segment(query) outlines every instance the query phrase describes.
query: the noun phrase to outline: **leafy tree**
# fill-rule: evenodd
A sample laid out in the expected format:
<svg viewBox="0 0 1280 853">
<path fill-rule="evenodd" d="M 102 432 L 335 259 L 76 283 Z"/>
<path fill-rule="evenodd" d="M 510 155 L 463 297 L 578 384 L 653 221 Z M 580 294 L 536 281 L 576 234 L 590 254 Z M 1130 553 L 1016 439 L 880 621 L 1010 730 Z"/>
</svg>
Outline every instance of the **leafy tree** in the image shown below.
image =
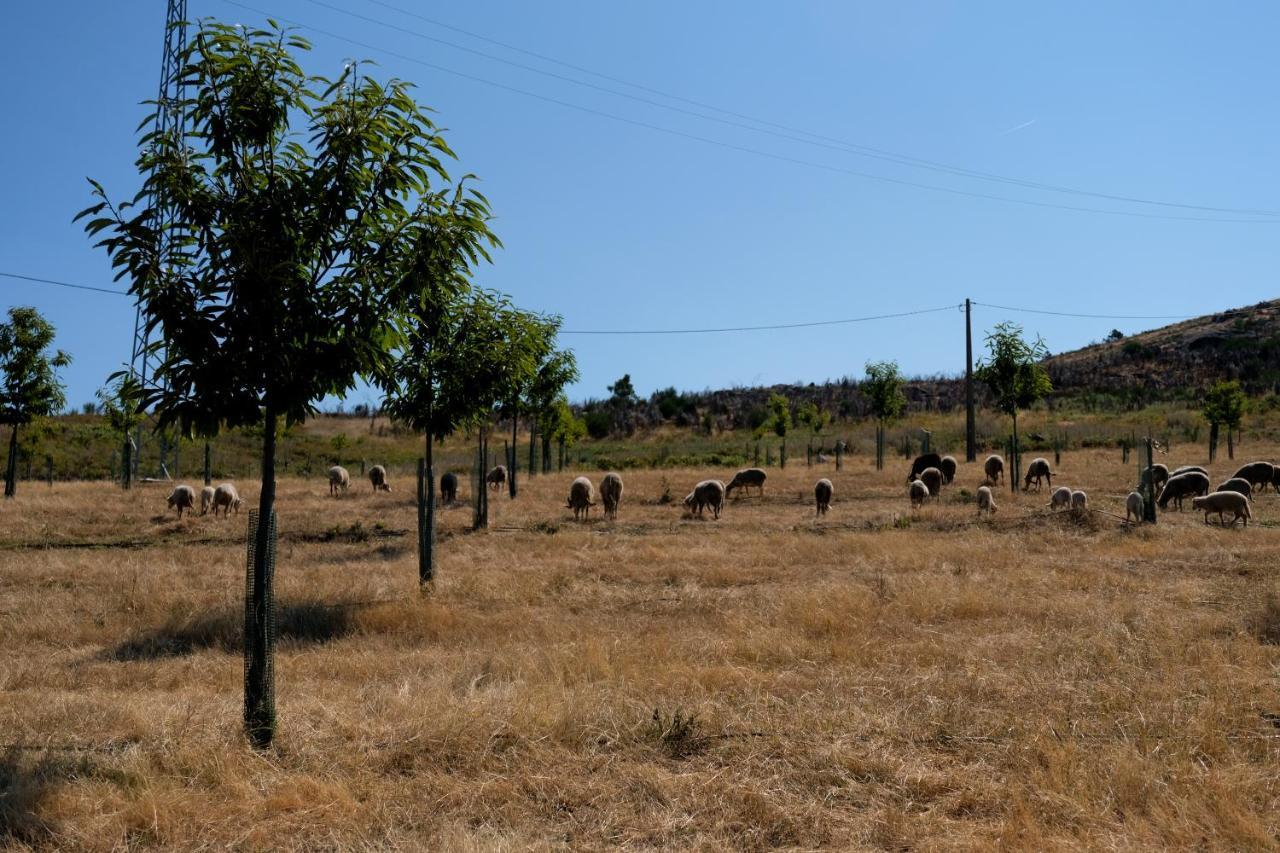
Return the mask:
<svg viewBox="0 0 1280 853">
<path fill-rule="evenodd" d="M 189 117 L 185 137 L 175 129 L 143 134 L 136 164 L 144 187 L 131 201 L 113 205 L 101 185 L 92 183 L 98 203 L 79 214 L 110 255 L 119 278 L 128 278 L 162 362 L 151 387 L 141 390 L 142 407 L 155 411 L 158 429 L 176 423 L 186 435 L 255 424 L 263 428 L 261 498 L 246 634 L 246 730 L 255 745 L 269 745 L 276 729 L 273 691 L 268 672 L 269 532 L 275 501 L 276 426 L 304 421 L 324 397 L 350 391 L 359 377 L 381 374 L 402 336 L 406 290 L 416 288 L 415 265 L 439 253 L 449 256 L 460 243 L 454 232 L 481 229 L 489 214 L 484 197 L 452 185 L 444 162 L 453 155 L 443 136 L 401 80 L 380 83 L 361 74 L 359 63 L 350 64 L 333 80 L 306 76 L 292 54 L 310 45 L 271 22 L 268 29 L 243 28 L 206 21 L 197 26 L 178 62 L 186 96 L 178 107 Z M 158 230 L 171 221 L 168 237 Z"/>
<path fill-rule="evenodd" d="M 1205 395 L 1201 412 L 1210 425 L 1210 462 L 1216 455 L 1220 425 L 1226 425 L 1228 429 L 1229 458 L 1234 458 L 1232 432 L 1239 429 L 1246 407 L 1247 400 L 1238 380 L 1216 382 Z"/>
<path fill-rule="evenodd" d="M 903 380 L 897 361 L 882 361 L 880 362 L 866 362 L 865 367 L 866 378 L 861 385 L 862 393 L 866 396 L 871 412 L 877 421 L 876 440 L 876 462 L 877 470 L 882 470 L 884 465 L 885 444 L 885 427 L 887 423 L 898 418 L 905 408 L 907 402 L 903 390 Z"/>
<path fill-rule="evenodd" d="M 5 479 L 5 498 L 13 498 L 16 493 L 16 475 L 19 428 L 31 423 L 36 417 L 43 417 L 59 412 L 66 404 L 64 387 L 57 374 L 57 370 L 70 364 L 71 358 L 63 351 L 47 352 L 54 339 L 55 329 L 36 309 L 28 307 L 14 307 L 9 310 L 9 322 L 0 324 L 0 423 L 11 428 Z"/>
<path fill-rule="evenodd" d="M 1016 455 L 1018 446 L 1017 417 L 1019 410 L 1028 408 L 1052 391 L 1052 385 L 1042 362 L 1048 354 L 1047 348 L 1040 337 L 1030 343 L 1024 340 L 1022 327 L 1008 321 L 996 325 L 986 339 L 989 356 L 985 361 L 979 363 L 974 375 L 990 389 L 998 409 L 1012 418 L 1014 450 Z M 1012 479 L 1015 489 L 1017 478 L 1016 474 Z M 1018 465 L 1016 458 L 1010 464 Z"/>
<path fill-rule="evenodd" d="M 538 433 L 542 435 L 542 454 L 544 470 L 549 470 L 550 449 L 552 438 L 550 433 L 541 428 L 547 415 L 556 407 L 565 387 L 579 378 L 576 356 L 571 350 L 552 350 L 542 361 L 526 393 L 526 400 L 530 423 L 529 474 L 533 475 L 535 468 L 535 443 Z"/>
<path fill-rule="evenodd" d="M 607 387 L 611 395 L 607 402 L 612 418 L 612 428 L 630 435 L 634 430 L 635 415 L 634 411 L 639 399 L 629 374 L 624 374 L 620 379 Z"/>
<path fill-rule="evenodd" d="M 1106 341 L 1111 342 L 1123 340 L 1125 337 L 1124 333 L 1118 329 L 1113 328 L 1106 338 Z"/>
<path fill-rule="evenodd" d="M 803 403 L 796 408 L 795 419 L 798 423 L 807 427 L 813 437 L 817 437 L 831 421 L 830 413 L 818 407 L 816 403 L 811 401 Z"/>
<path fill-rule="evenodd" d="M 545 435 L 549 435 L 558 444 L 559 452 L 560 466 L 563 467 L 565 452 L 588 434 L 588 425 L 585 420 L 575 416 L 566 398 L 562 394 L 544 416 L 542 427 Z"/>
<path fill-rule="evenodd" d="M 554 344 L 561 321 L 560 317 L 538 315 L 529 313 L 512 313 L 506 341 L 506 356 L 508 370 L 499 408 L 499 414 L 511 419 L 511 439 L 508 478 L 509 496 L 514 499 L 518 494 L 517 477 L 518 422 L 521 415 L 532 413 L 531 401 L 536 391 L 535 386 L 540 368 L 552 362 L 555 354 Z M 558 369 L 559 365 L 551 365 L 550 370 Z"/>
<path fill-rule="evenodd" d="M 134 453 L 136 449 L 133 434 L 144 418 L 139 406 L 141 391 L 138 379 L 131 374 L 125 373 L 117 376 L 114 382 L 97 392 L 102 409 L 113 432 L 121 434 L 122 448 L 121 486 L 125 489 L 131 488 Z"/>
<path fill-rule="evenodd" d="M 781 394 L 772 394 L 766 405 L 766 419 L 756 428 L 756 438 L 760 438 L 769 431 L 781 438 L 785 438 L 792 424 L 790 405 L 788 398 Z"/>
</svg>

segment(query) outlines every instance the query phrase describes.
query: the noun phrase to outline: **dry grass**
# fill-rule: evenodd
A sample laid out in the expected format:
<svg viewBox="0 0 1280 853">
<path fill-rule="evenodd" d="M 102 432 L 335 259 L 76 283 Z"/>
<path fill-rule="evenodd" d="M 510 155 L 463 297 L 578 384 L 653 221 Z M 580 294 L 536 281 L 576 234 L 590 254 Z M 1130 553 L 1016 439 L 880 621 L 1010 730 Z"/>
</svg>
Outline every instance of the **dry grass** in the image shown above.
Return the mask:
<svg viewBox="0 0 1280 853">
<path fill-rule="evenodd" d="M 629 473 L 620 520 L 576 525 L 563 504 L 571 474 L 524 481 L 518 501 L 493 500 L 493 530 L 471 535 L 466 507 L 444 512 L 439 583 L 427 596 L 417 595 L 410 483 L 375 497 L 364 482 L 348 497 L 329 499 L 323 481 L 281 481 L 279 749 L 255 754 L 239 734 L 244 519 L 166 517 L 160 486 L 123 495 L 104 484 L 29 486 L 0 508 L 0 828 L 16 847 L 533 849 L 558 847 L 799 848 L 1275 848 L 1280 821 L 1277 803 L 1280 608 L 1273 598 L 1280 497 L 1259 497 L 1249 530 L 1205 527 L 1199 514 L 1165 515 L 1156 529 L 1128 529 L 1110 516 L 1047 516 L 1046 496 L 998 494 L 1001 512 L 988 523 L 958 493 L 976 487 L 978 466 L 967 466 L 942 501 L 911 515 L 897 460 L 880 476 L 856 458 L 841 473 L 795 466 L 771 473 L 765 497 L 731 502 L 721 522 L 683 518 L 677 501 L 705 471 Z M 1121 513 L 1131 471 L 1112 452 L 1064 456 L 1062 481 L 1089 490 L 1092 507 Z M 837 498 L 826 520 L 814 520 L 810 487 L 819 475 L 833 478 Z M 677 505 L 658 503 L 666 477 Z"/>
</svg>

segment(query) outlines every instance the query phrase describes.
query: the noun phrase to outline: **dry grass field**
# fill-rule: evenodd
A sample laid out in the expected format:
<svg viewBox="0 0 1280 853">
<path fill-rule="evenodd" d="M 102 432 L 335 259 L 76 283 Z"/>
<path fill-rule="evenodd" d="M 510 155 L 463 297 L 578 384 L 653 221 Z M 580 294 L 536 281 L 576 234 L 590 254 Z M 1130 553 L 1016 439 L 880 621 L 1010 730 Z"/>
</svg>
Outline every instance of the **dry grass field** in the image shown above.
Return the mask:
<svg viewBox="0 0 1280 853">
<path fill-rule="evenodd" d="M 522 480 L 519 500 L 493 499 L 491 531 L 473 535 L 466 506 L 443 512 L 439 580 L 426 596 L 417 591 L 411 483 L 375 497 L 366 481 L 334 499 L 321 479 L 280 481 L 278 748 L 261 754 L 248 748 L 240 731 L 245 517 L 174 519 L 160 485 L 122 493 L 107 484 L 23 484 L 17 499 L 0 505 L 0 831 L 15 848 L 316 849 L 786 848 L 925 849 L 1276 848 L 1280 825 L 1279 606 L 1267 604 L 1276 585 L 1280 496 L 1259 496 L 1249 529 L 1206 527 L 1199 513 L 1165 514 L 1155 528 L 1129 528 L 1107 513 L 1049 515 L 1046 495 L 997 493 L 1000 513 L 983 521 L 960 491 L 977 487 L 980 468 L 967 464 L 939 502 L 911 513 L 898 458 L 880 475 L 860 456 L 839 471 L 795 465 L 771 471 L 764 497 L 731 501 L 721 521 L 685 518 L 678 501 L 707 471 L 629 472 L 620 520 L 575 524 L 564 505 L 570 474 Z M 1134 471 L 1113 450 L 1064 454 L 1060 481 L 1089 491 L 1093 508 L 1120 514 Z M 837 495 L 829 517 L 814 519 L 812 483 L 831 476 Z M 1249 457 L 1276 458 L 1280 447 L 1250 446 Z M 675 503 L 660 503 L 666 479 Z M 251 503 L 257 484 L 239 483 Z"/>
</svg>

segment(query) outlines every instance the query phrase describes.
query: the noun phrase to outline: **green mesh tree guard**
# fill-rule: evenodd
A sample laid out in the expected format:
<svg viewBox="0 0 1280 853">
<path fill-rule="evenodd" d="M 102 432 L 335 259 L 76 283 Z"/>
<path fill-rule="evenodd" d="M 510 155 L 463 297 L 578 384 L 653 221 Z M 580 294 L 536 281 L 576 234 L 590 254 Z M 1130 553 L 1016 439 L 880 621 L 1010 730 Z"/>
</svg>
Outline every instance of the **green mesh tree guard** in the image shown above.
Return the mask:
<svg viewBox="0 0 1280 853">
<path fill-rule="evenodd" d="M 274 653 L 277 631 L 273 589 L 273 581 L 276 562 L 277 516 L 272 511 L 267 532 L 267 547 L 263 578 L 256 578 L 254 571 L 259 529 L 259 512 L 254 508 L 248 514 L 247 559 L 245 594 L 244 679 L 245 697 L 244 720 L 247 733 L 253 743 L 270 743 L 276 724 L 274 668 Z"/>
</svg>

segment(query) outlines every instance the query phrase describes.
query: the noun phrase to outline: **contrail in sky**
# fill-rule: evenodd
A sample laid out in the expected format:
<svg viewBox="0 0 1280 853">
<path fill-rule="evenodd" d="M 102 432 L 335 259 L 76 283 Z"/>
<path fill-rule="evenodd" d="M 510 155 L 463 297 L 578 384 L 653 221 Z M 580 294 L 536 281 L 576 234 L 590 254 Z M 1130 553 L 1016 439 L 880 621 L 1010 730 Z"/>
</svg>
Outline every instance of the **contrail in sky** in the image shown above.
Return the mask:
<svg viewBox="0 0 1280 853">
<path fill-rule="evenodd" d="M 997 136 L 1005 136 L 1020 131 L 1029 127 L 1036 123 L 1036 119 L 1032 119 L 1024 122 L 997 134 Z"/>
</svg>

